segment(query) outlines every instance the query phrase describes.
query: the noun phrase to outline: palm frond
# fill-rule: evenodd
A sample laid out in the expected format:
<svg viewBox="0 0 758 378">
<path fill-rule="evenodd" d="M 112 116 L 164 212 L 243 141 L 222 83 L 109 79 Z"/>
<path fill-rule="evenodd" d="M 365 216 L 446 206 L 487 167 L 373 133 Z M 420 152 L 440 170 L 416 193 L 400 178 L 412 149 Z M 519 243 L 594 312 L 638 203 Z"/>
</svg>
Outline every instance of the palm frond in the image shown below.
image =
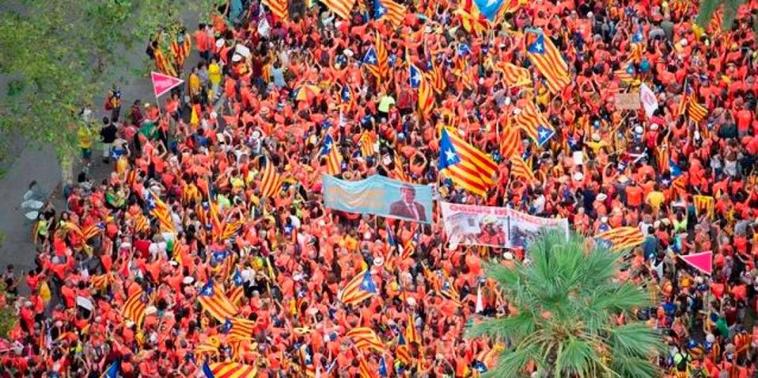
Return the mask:
<svg viewBox="0 0 758 378">
<path fill-rule="evenodd" d="M 650 328 L 643 323 L 631 323 L 611 328 L 608 333 L 608 343 L 615 354 L 633 357 L 645 358 L 664 350 L 664 346 L 657 334 Z"/>
<path fill-rule="evenodd" d="M 649 360 L 636 357 L 614 356 L 611 365 L 612 369 L 622 377 L 629 377 L 650 378 L 657 377 L 661 375 L 656 365 Z"/>
<path fill-rule="evenodd" d="M 509 338 L 517 342 L 529 334 L 535 331 L 537 327 L 536 319 L 525 310 L 516 315 L 502 318 L 484 321 L 474 325 L 466 331 L 466 337 L 473 338 L 484 336 L 495 338 Z"/>
<path fill-rule="evenodd" d="M 524 369 L 530 362 L 535 364 L 541 373 L 557 376 L 604 377 L 646 376 L 655 371 L 655 365 L 649 361 L 662 353 L 662 343 L 656 334 L 639 321 L 618 328 L 614 320 L 616 315 L 649 305 L 649 298 L 646 292 L 630 284 L 618 282 L 615 277 L 619 267 L 619 255 L 599 248 L 587 250 L 583 238 L 573 234 L 567 241 L 564 234 L 548 233 L 531 242 L 528 248 L 529 263 L 517 264 L 511 269 L 493 263 L 485 266 L 487 275 L 497 282 L 505 297 L 519 312 L 511 316 L 483 321 L 466 330 L 467 338 L 487 337 L 506 341 L 511 346 L 502 353 L 495 368 L 486 375 L 496 377 L 525 375 Z"/>
</svg>

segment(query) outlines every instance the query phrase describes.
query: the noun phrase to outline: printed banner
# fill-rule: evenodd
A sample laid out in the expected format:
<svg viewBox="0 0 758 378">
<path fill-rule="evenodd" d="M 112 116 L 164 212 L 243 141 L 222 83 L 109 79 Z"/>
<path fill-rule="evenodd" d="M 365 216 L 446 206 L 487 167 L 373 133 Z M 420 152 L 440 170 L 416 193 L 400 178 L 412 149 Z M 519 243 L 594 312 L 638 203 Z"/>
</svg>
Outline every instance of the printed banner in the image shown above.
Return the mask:
<svg viewBox="0 0 758 378">
<path fill-rule="evenodd" d="M 541 232 L 556 228 L 564 231 L 568 238 L 568 219 L 559 219 L 538 217 L 506 208 L 456 204 L 440 202 L 445 230 L 448 236 L 450 245 L 478 245 L 513 248 L 518 247 L 525 247 L 531 239 Z"/>
<path fill-rule="evenodd" d="M 385 217 L 425 223 L 430 223 L 432 218 L 432 186 L 415 185 L 377 175 L 372 176 L 364 180 L 358 181 L 344 181 L 328 175 L 323 175 L 323 186 L 324 200 L 326 207 L 347 212 L 378 215 Z"/>
</svg>

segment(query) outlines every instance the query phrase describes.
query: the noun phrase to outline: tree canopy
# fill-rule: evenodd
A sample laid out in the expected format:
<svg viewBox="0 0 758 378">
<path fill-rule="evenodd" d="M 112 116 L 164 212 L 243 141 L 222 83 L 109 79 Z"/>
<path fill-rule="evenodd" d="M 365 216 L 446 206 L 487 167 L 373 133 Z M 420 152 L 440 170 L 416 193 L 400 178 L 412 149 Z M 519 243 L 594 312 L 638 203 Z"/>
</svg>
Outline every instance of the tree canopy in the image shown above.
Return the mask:
<svg viewBox="0 0 758 378">
<path fill-rule="evenodd" d="M 574 235 L 567 242 L 563 234 L 549 234 L 532 242 L 527 251 L 529 263 L 518 263 L 512 269 L 499 264 L 488 264 L 487 276 L 496 281 L 504 296 L 518 312 L 509 316 L 486 320 L 472 326 L 467 333 L 468 337 L 488 336 L 508 346 L 499 357 L 497 367 L 488 373 L 493 377 L 527 375 L 524 368 L 533 362 L 543 376 L 566 377 L 651 377 L 657 375 L 656 356 L 663 344 L 659 336 L 643 322 L 636 320 L 635 311 L 649 306 L 649 297 L 643 289 L 628 282 L 620 282 L 615 279 L 620 255 L 598 247 L 588 251 L 582 238 Z M 627 321 L 622 325 L 617 325 L 616 320 L 622 314 Z"/>
<path fill-rule="evenodd" d="M 15 131 L 33 141 L 53 144 L 60 153 L 74 145 L 76 134 L 72 130 L 78 119 L 78 112 L 84 105 L 91 105 L 94 98 L 103 93 L 114 81 L 108 76 L 118 72 L 127 72 L 129 76 L 139 76 L 146 72 L 146 66 L 131 67 L 123 55 L 134 45 L 147 43 L 151 34 L 165 27 L 180 22 L 183 10 L 190 10 L 202 17 L 210 12 L 220 0 L 96 0 L 92 1 L 58 0 L 41 1 L 17 0 L 3 3 L 3 15 L 0 19 L 0 49 L 3 53 L 0 59 L 0 73 L 7 78 L 6 99 L 0 103 L 0 132 Z"/>
</svg>

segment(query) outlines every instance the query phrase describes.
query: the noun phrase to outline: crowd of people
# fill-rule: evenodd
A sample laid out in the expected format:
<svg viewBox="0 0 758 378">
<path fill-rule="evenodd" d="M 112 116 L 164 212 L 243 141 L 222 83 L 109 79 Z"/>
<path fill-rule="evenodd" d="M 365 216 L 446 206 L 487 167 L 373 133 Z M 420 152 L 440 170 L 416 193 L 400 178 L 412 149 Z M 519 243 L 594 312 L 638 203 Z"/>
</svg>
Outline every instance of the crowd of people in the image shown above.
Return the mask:
<svg viewBox="0 0 758 378">
<path fill-rule="evenodd" d="M 202 377 L 204 363 L 230 361 L 256 368 L 258 377 L 361 376 L 368 369 L 373 376 L 468 377 L 492 368 L 505 345 L 493 340 L 464 338 L 466 325 L 482 316 L 507 316 L 508 302 L 484 276 L 483 262 L 524 259 L 522 249 L 449 247 L 440 222 L 425 225 L 330 210 L 323 205 L 320 177 L 330 171 L 322 140 L 331 136 L 342 159 L 337 177 L 355 180 L 378 174 L 418 184 L 437 184 L 440 197 L 449 202 L 509 207 L 539 216 L 569 218 L 572 229 L 588 237 L 621 226 L 640 227 L 646 242 L 628 252 L 629 267 L 618 278 L 649 283 L 655 306 L 638 314 L 661 332 L 672 351 L 658 360 L 664 374 L 679 377 L 754 377 L 758 348 L 758 327 L 751 328 L 758 311 L 758 236 L 755 158 L 758 147 L 757 91 L 758 51 L 754 27 L 758 19 L 758 3 L 750 0 L 740 7 L 731 30 L 694 25 L 697 6 L 692 1 L 515 1 L 504 20 L 480 31 L 465 28 L 455 0 L 395 1 L 407 10 L 399 22 L 375 18 L 373 1 L 358 1 L 344 20 L 320 2 L 280 18 L 254 0 L 240 2 L 247 10 L 230 21 L 220 12 L 192 33 L 192 49 L 183 78 L 187 82 L 158 104 L 135 102 L 122 112 L 120 93 L 112 92 L 102 113 L 103 164 L 90 158 L 99 128 L 90 124 L 78 135 L 85 163 L 113 165 L 110 176 L 95 180 L 84 173 L 66 191 L 66 208 L 44 207 L 34 230 L 37 268 L 24 273 L 28 294 L 15 300 L 19 318 L 0 357 L 1 376 L 94 377 L 116 370 L 121 377 Z M 483 197 L 461 189 L 437 169 L 441 128 L 451 128 L 498 163 L 496 185 Z M 532 167 L 535 181 L 512 176 L 503 138 L 514 116 L 529 103 L 535 103 L 556 134 L 541 146 L 520 132 L 515 149 Z M 558 49 L 571 75 L 571 83 L 555 94 L 526 56 L 526 29 L 539 27 Z M 417 91 L 409 83 L 409 65 L 441 73 L 429 114 L 417 110 Z M 377 294 L 350 306 L 339 301 L 341 290 L 364 270 L 370 272 Z M 645 109 L 617 110 L 616 94 L 636 91 L 644 84 L 652 90 L 659 106 L 648 116 Z M 363 57 L 380 39 L 386 48 L 389 70 L 380 80 L 364 66 Z M 710 276 L 688 266 L 675 256 L 712 250 L 715 268 Z M 371 328 L 382 344 L 371 353 L 356 345 L 349 330 Z M 502 66 L 505 62 L 529 69 L 533 83 L 513 85 Z M 202 300 L 220 293 L 234 316 L 225 320 Z M 269 166 L 283 179 L 272 193 L 262 181 Z M 707 109 L 703 119 L 682 110 L 682 105 Z M 231 337 L 245 323 L 253 329 L 248 338 Z M 389 240 L 414 250 L 401 255 Z M 694 196 L 710 199 L 696 205 Z"/>
</svg>

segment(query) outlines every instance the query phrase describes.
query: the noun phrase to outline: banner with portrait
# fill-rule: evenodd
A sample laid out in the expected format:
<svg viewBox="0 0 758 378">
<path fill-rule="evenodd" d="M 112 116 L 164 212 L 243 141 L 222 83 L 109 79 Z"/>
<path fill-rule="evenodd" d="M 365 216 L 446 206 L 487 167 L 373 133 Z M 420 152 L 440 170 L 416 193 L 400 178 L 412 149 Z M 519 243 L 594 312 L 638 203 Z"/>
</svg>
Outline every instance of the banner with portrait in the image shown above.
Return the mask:
<svg viewBox="0 0 758 378">
<path fill-rule="evenodd" d="M 431 223 L 432 215 L 432 187 L 427 185 L 419 185 L 411 184 L 381 176 L 375 175 L 360 181 L 346 181 L 327 175 L 323 175 L 323 190 L 325 206 L 329 208 L 347 212 L 378 215 L 384 217 L 424 223 Z"/>
<path fill-rule="evenodd" d="M 526 246 L 530 240 L 540 233 L 556 228 L 564 232 L 568 238 L 568 219 L 558 219 L 537 217 L 507 208 L 456 204 L 444 202 L 440 202 L 444 226 L 450 245 L 476 245 L 512 248 Z"/>
</svg>

